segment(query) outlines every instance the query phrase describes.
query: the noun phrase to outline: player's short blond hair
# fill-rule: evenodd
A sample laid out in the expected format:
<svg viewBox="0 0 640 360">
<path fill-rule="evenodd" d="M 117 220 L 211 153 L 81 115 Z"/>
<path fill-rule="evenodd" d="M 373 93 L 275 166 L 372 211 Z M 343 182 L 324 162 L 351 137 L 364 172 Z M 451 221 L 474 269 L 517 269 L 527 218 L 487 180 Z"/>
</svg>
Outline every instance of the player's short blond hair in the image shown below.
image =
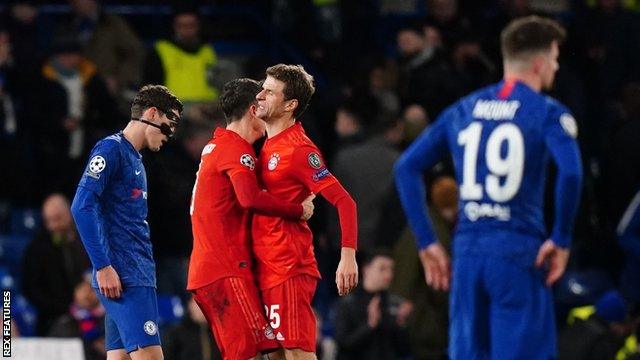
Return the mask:
<svg viewBox="0 0 640 360">
<path fill-rule="evenodd" d="M 266 71 L 266 75 L 274 78 L 284 83 L 285 84 L 283 92 L 286 100 L 296 99 L 299 102 L 292 115 L 297 118 L 305 111 L 311 98 L 315 91 L 314 78 L 300 65 L 277 64 L 268 68 Z"/>
</svg>

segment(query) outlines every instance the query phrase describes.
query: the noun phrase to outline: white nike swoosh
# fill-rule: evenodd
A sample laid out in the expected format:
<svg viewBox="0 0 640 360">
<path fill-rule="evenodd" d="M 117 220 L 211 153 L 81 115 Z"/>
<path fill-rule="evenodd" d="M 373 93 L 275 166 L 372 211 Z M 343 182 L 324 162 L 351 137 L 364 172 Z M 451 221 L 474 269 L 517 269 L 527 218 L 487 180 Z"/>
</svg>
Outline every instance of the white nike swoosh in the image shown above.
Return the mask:
<svg viewBox="0 0 640 360">
<path fill-rule="evenodd" d="M 140 171 L 135 171 L 135 174 L 138 175 L 141 173 L 141 169 Z"/>
</svg>

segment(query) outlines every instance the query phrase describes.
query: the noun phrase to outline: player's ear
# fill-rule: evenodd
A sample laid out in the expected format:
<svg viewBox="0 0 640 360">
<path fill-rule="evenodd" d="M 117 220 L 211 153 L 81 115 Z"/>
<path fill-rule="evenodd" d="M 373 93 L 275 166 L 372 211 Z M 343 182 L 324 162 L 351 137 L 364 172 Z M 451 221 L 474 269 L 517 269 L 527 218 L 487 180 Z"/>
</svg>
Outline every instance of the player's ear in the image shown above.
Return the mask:
<svg viewBox="0 0 640 360">
<path fill-rule="evenodd" d="M 297 107 L 298 105 L 298 100 L 296 99 L 292 99 L 290 100 L 289 100 L 285 107 L 285 110 L 293 112 Z"/>
<path fill-rule="evenodd" d="M 257 111 L 257 106 L 255 104 L 251 104 L 253 105 L 250 105 L 249 110 L 248 109 L 250 115 L 254 117 L 256 117 Z"/>
<path fill-rule="evenodd" d="M 531 67 L 532 71 L 536 74 L 541 74 L 542 70 L 544 67 L 546 59 L 543 55 L 536 55 L 531 61 Z"/>
<path fill-rule="evenodd" d="M 157 113 L 158 115 L 158 110 L 156 107 L 152 106 L 152 107 L 147 108 L 143 113 L 141 117 L 144 119 L 155 120 L 155 117 Z"/>
</svg>

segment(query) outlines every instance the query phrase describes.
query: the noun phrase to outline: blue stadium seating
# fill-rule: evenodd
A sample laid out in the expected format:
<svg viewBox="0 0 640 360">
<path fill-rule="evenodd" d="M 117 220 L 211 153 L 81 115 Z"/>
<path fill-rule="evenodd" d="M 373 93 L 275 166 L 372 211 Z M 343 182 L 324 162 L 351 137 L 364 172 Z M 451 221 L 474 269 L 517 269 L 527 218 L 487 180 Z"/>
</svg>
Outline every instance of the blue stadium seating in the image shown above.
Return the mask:
<svg viewBox="0 0 640 360">
<path fill-rule="evenodd" d="M 184 315 L 185 310 L 183 305 L 179 296 L 170 294 L 158 294 L 159 327 L 164 328 L 169 325 L 174 324 L 180 321 Z"/>
<path fill-rule="evenodd" d="M 12 316 L 16 323 L 21 336 L 27 337 L 36 335 L 37 313 L 35 309 L 22 295 L 13 293 L 12 296 L 11 306 L 12 310 Z"/>
<path fill-rule="evenodd" d="M 39 229 L 42 222 L 41 215 L 39 211 L 35 209 L 27 208 L 20 209 L 13 209 L 11 213 L 10 228 L 10 234 L 34 236 Z"/>
</svg>

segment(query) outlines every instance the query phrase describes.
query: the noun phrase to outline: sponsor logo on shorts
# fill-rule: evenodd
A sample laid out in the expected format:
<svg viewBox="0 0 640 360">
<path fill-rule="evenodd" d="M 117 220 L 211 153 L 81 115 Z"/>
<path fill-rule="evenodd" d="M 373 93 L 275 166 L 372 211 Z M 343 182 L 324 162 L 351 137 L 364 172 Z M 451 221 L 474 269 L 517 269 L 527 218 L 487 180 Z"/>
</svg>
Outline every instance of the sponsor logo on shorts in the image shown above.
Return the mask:
<svg viewBox="0 0 640 360">
<path fill-rule="evenodd" d="M 273 332 L 273 329 L 270 327 L 272 326 L 267 325 L 264 329 L 264 335 L 267 339 L 272 340 L 276 338 L 276 337 Z"/>
<path fill-rule="evenodd" d="M 152 321 L 150 320 L 145 322 L 143 327 L 145 332 L 146 333 L 151 336 L 158 334 L 157 333 L 157 325 Z"/>
<path fill-rule="evenodd" d="M 285 339 L 285 337 L 281 334 L 283 333 L 279 332 L 276 335 L 276 340 L 280 341 L 284 341 Z"/>
</svg>

